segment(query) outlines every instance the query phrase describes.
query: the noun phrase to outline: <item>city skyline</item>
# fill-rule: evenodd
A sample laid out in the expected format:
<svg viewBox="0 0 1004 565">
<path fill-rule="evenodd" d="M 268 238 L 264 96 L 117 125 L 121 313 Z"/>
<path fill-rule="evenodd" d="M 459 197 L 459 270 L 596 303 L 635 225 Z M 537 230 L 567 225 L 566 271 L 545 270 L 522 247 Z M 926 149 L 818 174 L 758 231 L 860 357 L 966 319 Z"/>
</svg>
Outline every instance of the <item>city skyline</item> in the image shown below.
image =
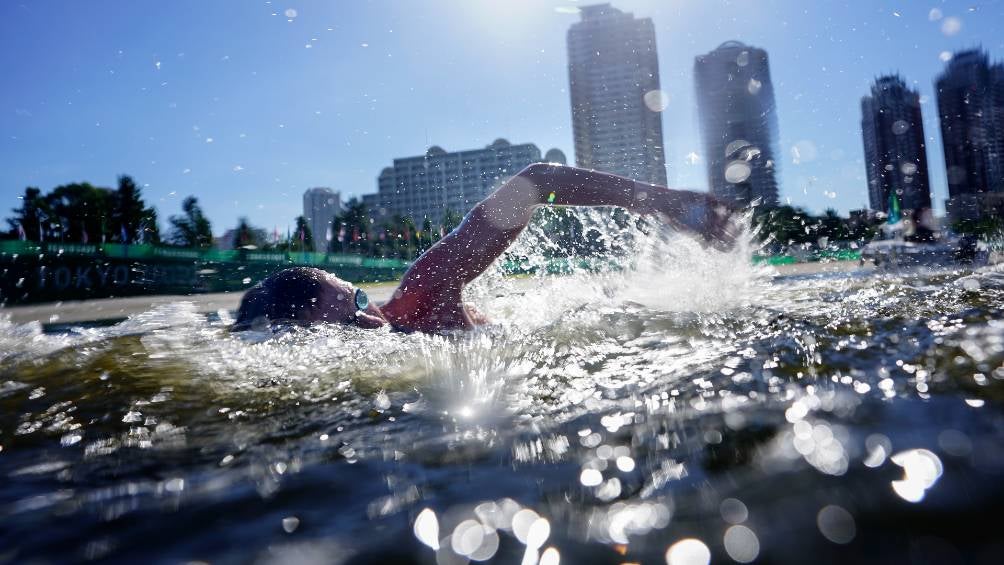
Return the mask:
<svg viewBox="0 0 1004 565">
<path fill-rule="evenodd" d="M 417 154 L 434 143 L 454 147 L 481 147 L 497 137 L 531 139 L 541 147 L 557 147 L 571 155 L 572 140 L 564 36 L 582 2 L 513 2 L 507 6 L 434 3 L 420 10 L 383 1 L 364 7 L 301 2 L 294 6 L 182 2 L 151 8 L 122 5 L 110 10 L 56 2 L 57 8 L 8 4 L 2 8 L 0 68 L 17 88 L 0 94 L 0 184 L 6 213 L 26 185 L 47 189 L 77 180 L 108 186 L 119 173 L 133 174 L 163 218 L 178 212 L 183 197 L 196 194 L 221 231 L 242 215 L 267 228 L 288 223 L 297 215 L 297 196 L 313 185 L 331 186 L 349 198 L 374 191 L 380 168 L 395 155 Z M 921 93 L 926 121 L 933 118 L 933 80 L 944 68 L 944 55 L 979 43 L 998 61 L 1004 46 L 992 30 L 1003 12 L 1000 5 L 945 2 L 922 6 L 901 2 L 849 2 L 827 9 L 778 0 L 734 19 L 738 9 L 727 3 L 669 6 L 650 1 L 626 0 L 613 6 L 653 20 L 659 43 L 660 75 L 669 102 L 662 116 L 672 185 L 705 190 L 703 153 L 696 131 L 691 58 L 733 38 L 764 48 L 770 53 L 780 121 L 781 201 L 818 211 L 831 206 L 843 212 L 868 204 L 858 121 L 860 94 L 875 75 L 899 69 Z M 935 208 L 941 211 L 947 191 L 937 123 L 926 122 Z M 801 163 L 792 163 L 793 147 L 803 148 Z"/>
</svg>

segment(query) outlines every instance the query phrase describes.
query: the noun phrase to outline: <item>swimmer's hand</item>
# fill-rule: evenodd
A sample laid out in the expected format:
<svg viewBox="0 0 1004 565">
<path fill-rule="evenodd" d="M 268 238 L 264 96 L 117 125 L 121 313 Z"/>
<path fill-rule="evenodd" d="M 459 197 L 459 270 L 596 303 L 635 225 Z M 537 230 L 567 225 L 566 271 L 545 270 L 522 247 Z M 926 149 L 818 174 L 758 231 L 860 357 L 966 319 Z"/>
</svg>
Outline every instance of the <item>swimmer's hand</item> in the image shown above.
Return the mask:
<svg viewBox="0 0 1004 565">
<path fill-rule="evenodd" d="M 741 230 L 738 218 L 738 213 L 733 209 L 714 197 L 703 195 L 705 200 L 703 204 L 696 206 L 690 214 L 685 225 L 686 229 L 699 236 L 710 245 L 723 251 L 730 249 L 735 245 Z"/>
<path fill-rule="evenodd" d="M 677 190 L 641 183 L 635 183 L 635 201 L 640 212 L 658 214 L 667 220 L 674 228 L 700 238 L 708 244 L 721 250 L 728 250 L 734 246 L 741 231 L 738 212 L 721 200 L 709 194 L 682 190 Z M 645 197 L 639 199 L 640 194 Z"/>
</svg>

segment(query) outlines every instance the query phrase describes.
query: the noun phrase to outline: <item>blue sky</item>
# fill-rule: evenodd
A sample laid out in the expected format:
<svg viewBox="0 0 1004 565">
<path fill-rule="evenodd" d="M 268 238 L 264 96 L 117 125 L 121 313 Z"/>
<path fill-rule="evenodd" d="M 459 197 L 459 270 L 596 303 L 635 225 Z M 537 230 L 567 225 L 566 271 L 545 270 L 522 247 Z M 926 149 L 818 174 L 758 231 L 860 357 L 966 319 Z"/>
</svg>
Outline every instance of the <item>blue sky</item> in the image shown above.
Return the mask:
<svg viewBox="0 0 1004 565">
<path fill-rule="evenodd" d="M 0 213 L 4 217 L 26 185 L 50 188 L 77 180 L 112 187 L 118 174 L 132 174 L 163 217 L 178 213 L 184 196 L 198 196 L 219 234 L 243 215 L 262 227 L 284 229 L 301 210 L 302 191 L 313 186 L 330 186 L 349 196 L 376 191 L 376 176 L 393 158 L 421 154 L 430 143 L 452 150 L 482 147 L 498 137 L 560 149 L 574 160 L 564 39 L 580 2 L 565 0 L 413 0 L 329 1 L 202 0 L 142 1 L 2 0 L 0 12 Z M 663 115 L 670 183 L 706 191 L 703 162 L 688 164 L 687 154 L 701 152 L 696 123 L 691 71 L 694 57 L 734 38 L 768 50 L 779 112 L 781 198 L 817 211 L 831 206 L 843 212 L 866 204 L 858 103 L 875 75 L 898 71 L 921 91 L 936 207 L 942 208 L 947 188 L 932 84 L 947 51 L 982 45 L 996 61 L 1004 58 L 1004 1 L 787 0 L 613 0 L 613 6 L 655 20 L 663 88 L 671 100 Z M 798 164 L 790 150 L 800 147 Z"/>
</svg>

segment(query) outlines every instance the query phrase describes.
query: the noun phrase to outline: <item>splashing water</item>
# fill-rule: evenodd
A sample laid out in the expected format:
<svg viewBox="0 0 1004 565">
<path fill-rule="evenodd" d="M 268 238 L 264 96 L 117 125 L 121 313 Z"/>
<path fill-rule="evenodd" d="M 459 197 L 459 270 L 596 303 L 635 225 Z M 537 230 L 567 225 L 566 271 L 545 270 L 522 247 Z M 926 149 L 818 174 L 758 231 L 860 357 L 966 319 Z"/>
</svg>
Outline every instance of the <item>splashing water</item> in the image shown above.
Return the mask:
<svg viewBox="0 0 1004 565">
<path fill-rule="evenodd" d="M 438 336 L 327 326 L 269 334 L 229 334 L 224 321 L 211 321 L 184 302 L 158 308 L 112 327 L 45 334 L 40 326 L 0 321 L 0 508 L 6 526 L 0 534 L 5 559 L 163 561 L 465 562 L 485 559 L 503 563 L 799 561 L 801 555 L 847 563 L 880 554 L 896 559 L 920 544 L 934 554 L 978 558 L 994 543 L 1004 464 L 1000 443 L 1004 342 L 999 271 L 836 274 L 785 277 L 749 262 L 754 240 L 746 233 L 733 252 L 722 252 L 603 210 L 587 210 L 533 224 L 501 263 L 468 288 L 465 296 L 495 322 L 475 332 Z M 568 260 L 559 238 L 570 229 L 590 242 L 588 261 Z M 566 274 L 543 275 L 557 260 Z M 513 264 L 529 276 L 507 277 Z"/>
</svg>

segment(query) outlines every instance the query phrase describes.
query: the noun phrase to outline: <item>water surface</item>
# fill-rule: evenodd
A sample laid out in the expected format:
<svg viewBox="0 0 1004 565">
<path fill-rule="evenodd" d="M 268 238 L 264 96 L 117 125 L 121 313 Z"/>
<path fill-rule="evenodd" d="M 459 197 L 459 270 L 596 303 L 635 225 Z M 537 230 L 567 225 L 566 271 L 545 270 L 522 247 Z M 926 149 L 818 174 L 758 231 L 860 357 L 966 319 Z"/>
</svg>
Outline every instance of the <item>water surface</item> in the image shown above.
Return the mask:
<svg viewBox="0 0 1004 565">
<path fill-rule="evenodd" d="M 439 337 L 324 326 L 272 335 L 227 333 L 228 313 L 207 318 L 182 301 L 113 326 L 45 335 L 37 325 L 0 324 L 0 562 L 73 562 L 459 563 L 488 559 L 503 563 L 563 563 L 850 562 L 998 562 L 1003 549 L 997 530 L 1004 507 L 1004 421 L 1000 409 L 1004 377 L 1003 285 L 1000 271 L 939 270 L 784 277 L 746 261 L 748 248 L 723 255 L 681 239 L 642 238 L 626 272 L 515 280 L 488 273 L 468 294 L 497 324 L 477 332 Z M 534 258 L 532 233 L 515 252 Z"/>
</svg>

